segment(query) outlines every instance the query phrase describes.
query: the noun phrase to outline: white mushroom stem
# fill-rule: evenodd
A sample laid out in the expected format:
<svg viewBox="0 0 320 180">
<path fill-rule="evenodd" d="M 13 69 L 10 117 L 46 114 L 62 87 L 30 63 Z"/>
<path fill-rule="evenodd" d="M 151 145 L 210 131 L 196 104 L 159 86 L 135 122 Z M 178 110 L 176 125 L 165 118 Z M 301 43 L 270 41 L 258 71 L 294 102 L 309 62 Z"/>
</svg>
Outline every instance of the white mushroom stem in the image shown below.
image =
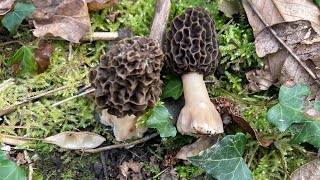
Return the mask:
<svg viewBox="0 0 320 180">
<path fill-rule="evenodd" d="M 122 118 L 119 118 L 115 116 L 109 114 L 106 109 L 102 110 L 102 114 L 100 117 L 101 121 L 103 124 L 112 126 L 113 128 L 114 135 L 117 141 L 123 141 L 127 140 L 132 139 L 142 138 L 144 133 L 145 131 L 146 133 L 147 129 L 148 128 L 142 127 L 137 128 L 136 125 L 137 121 L 137 117 L 133 115 L 129 116 L 128 115 Z"/>
<path fill-rule="evenodd" d="M 216 134 L 223 133 L 223 125 L 222 120 L 220 115 L 210 100 L 205 84 L 203 80 L 203 75 L 196 73 L 192 72 L 182 76 L 183 86 L 184 91 L 185 105 L 181 111 L 177 123 L 177 127 L 179 132 L 183 134 L 198 136 L 199 135 L 212 135 Z"/>
</svg>

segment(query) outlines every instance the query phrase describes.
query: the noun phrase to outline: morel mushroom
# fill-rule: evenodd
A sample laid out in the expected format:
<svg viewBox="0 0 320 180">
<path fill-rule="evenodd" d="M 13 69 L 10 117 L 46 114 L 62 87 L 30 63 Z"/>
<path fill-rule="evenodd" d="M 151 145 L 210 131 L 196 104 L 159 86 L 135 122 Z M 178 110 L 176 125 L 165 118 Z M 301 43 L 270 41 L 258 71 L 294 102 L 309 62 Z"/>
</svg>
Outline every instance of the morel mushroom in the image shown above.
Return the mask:
<svg viewBox="0 0 320 180">
<path fill-rule="evenodd" d="M 106 55 L 100 58 L 99 66 L 89 72 L 89 79 L 92 85 L 96 89 L 94 93 L 95 101 L 97 105 L 100 109 L 106 109 L 110 115 L 113 115 L 111 119 L 112 123 L 110 123 L 114 128 L 114 132 L 117 140 L 120 141 L 140 137 L 143 133 L 141 129 L 135 129 L 135 126 L 137 119 L 136 117 L 144 113 L 146 109 L 154 107 L 162 90 L 162 82 L 160 78 L 160 73 L 162 66 L 163 53 L 155 40 L 149 38 L 137 37 L 123 39 L 110 49 Z"/>
<path fill-rule="evenodd" d="M 215 31 L 215 22 L 209 13 L 202 8 L 189 8 L 182 14 L 174 18 L 169 30 L 167 37 L 166 50 L 166 61 L 169 68 L 173 73 L 182 77 L 185 102 L 185 106 L 181 111 L 177 123 L 177 128 L 180 133 L 190 135 L 211 135 L 221 133 L 223 133 L 223 124 L 220 116 L 216 109 L 210 100 L 208 94 L 203 78 L 214 71 L 218 63 L 220 57 L 220 53 L 218 47 L 218 38 Z"/>
</svg>

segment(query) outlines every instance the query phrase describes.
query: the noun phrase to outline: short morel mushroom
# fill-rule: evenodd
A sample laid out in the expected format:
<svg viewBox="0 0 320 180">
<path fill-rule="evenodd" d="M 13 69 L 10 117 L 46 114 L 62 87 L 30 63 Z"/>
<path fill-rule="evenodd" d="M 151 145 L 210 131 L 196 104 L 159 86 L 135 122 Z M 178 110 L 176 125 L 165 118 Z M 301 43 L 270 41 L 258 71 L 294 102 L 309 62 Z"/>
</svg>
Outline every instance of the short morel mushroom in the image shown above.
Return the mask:
<svg viewBox="0 0 320 180">
<path fill-rule="evenodd" d="M 162 39 L 169 14 L 171 4 L 171 0 L 157 0 L 155 8 L 154 15 L 149 38 L 139 37 L 127 38 L 119 41 L 114 47 L 110 49 L 106 55 L 101 57 L 99 64 L 96 68 L 90 71 L 89 78 L 91 85 L 95 88 L 94 97 L 96 103 L 99 108 L 104 110 L 101 119 L 112 126 L 117 140 L 120 141 L 141 137 L 147 128 L 136 127 L 137 120 L 139 116 L 146 112 L 146 110 L 155 106 L 162 91 L 162 82 L 159 75 L 163 65 L 163 52 L 161 49 Z"/>
<path fill-rule="evenodd" d="M 113 115 L 111 119 L 113 123 L 114 129 L 125 128 L 125 123 L 135 125 L 136 117 L 144 113 L 146 109 L 154 107 L 162 90 L 162 82 L 160 78 L 160 73 L 162 66 L 163 52 L 159 47 L 157 42 L 152 39 L 140 37 L 133 37 L 124 39 L 118 42 L 114 47 L 110 49 L 106 55 L 101 57 L 99 66 L 89 72 L 89 79 L 95 89 L 94 95 L 97 106 L 101 109 L 106 109 L 110 115 Z M 118 135 L 117 140 L 130 139 L 135 137 L 119 137 Z M 135 130 L 131 128 L 127 133 L 131 133 Z"/>
<path fill-rule="evenodd" d="M 215 30 L 215 22 L 209 13 L 202 8 L 189 8 L 182 14 L 174 18 L 169 30 L 167 37 L 166 50 L 166 62 L 169 68 L 175 74 L 181 76 L 183 84 L 185 102 L 185 106 L 181 111 L 177 123 L 177 128 L 180 133 L 184 134 L 197 136 L 200 135 L 212 135 L 220 133 L 223 133 L 223 124 L 220 116 L 216 109 L 210 100 L 203 78 L 214 71 L 218 63 L 220 57 L 220 53 L 218 47 L 219 42 Z"/>
</svg>

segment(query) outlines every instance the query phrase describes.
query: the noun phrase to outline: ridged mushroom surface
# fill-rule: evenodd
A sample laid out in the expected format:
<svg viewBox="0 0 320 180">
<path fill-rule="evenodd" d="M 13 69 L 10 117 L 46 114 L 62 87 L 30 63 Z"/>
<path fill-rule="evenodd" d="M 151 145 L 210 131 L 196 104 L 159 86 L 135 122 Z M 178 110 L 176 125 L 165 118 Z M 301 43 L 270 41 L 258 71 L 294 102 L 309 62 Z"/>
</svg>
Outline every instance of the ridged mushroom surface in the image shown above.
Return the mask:
<svg viewBox="0 0 320 180">
<path fill-rule="evenodd" d="M 209 13 L 205 9 L 198 7 L 196 8 L 191 8 L 187 9 L 184 13 L 174 18 L 167 35 L 166 50 L 166 62 L 171 71 L 177 75 L 182 75 L 186 74 L 190 72 L 197 72 L 206 76 L 212 73 L 215 69 L 219 61 L 220 57 L 220 52 L 218 48 L 219 42 L 215 30 L 215 23 L 213 19 Z"/>
<path fill-rule="evenodd" d="M 101 57 L 99 65 L 90 71 L 89 75 L 89 79 L 91 83 L 96 89 L 94 93 L 97 106 L 102 109 L 108 109 L 108 113 L 119 118 L 133 114 L 138 116 L 144 113 L 146 109 L 154 107 L 162 90 L 162 82 L 160 78 L 160 73 L 162 66 L 163 52 L 159 47 L 157 42 L 148 38 L 134 37 L 132 38 L 127 38 L 120 41 L 111 49 L 110 49 L 106 55 Z"/>
</svg>

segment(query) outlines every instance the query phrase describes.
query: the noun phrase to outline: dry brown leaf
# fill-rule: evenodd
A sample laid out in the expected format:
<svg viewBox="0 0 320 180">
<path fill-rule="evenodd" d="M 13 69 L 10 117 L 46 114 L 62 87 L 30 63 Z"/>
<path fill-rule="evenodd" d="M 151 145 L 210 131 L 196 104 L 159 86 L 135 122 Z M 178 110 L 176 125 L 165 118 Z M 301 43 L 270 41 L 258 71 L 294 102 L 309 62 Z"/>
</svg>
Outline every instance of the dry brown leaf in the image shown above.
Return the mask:
<svg viewBox="0 0 320 180">
<path fill-rule="evenodd" d="M 108 7 L 110 7 L 118 3 L 118 0 L 86 0 L 88 4 L 88 9 L 92 11 L 98 11 Z"/>
<path fill-rule="evenodd" d="M 33 32 L 34 35 L 38 37 L 49 36 L 60 37 L 69 41 L 76 43 L 78 43 L 82 37 L 91 33 L 91 27 L 87 5 L 84 0 L 46 0 L 42 1 L 34 0 L 28 0 L 31 2 L 37 7 L 37 11 L 30 15 L 30 19 L 32 19 L 35 27 L 36 28 Z"/>
<path fill-rule="evenodd" d="M 277 0 L 263 1 L 253 0 L 252 3 L 267 23 L 275 30 L 277 34 L 307 65 L 316 75 L 317 73 L 316 67 L 319 63 L 319 59 L 320 55 L 319 50 L 319 42 L 320 38 L 319 34 L 320 30 L 320 12 L 317 6 L 310 0 Z M 314 80 L 307 72 L 283 47 L 275 38 L 265 26 L 249 5 L 247 0 L 243 0 L 243 4 L 249 21 L 254 31 L 257 40 L 255 41 L 257 53 L 259 57 L 264 57 L 266 61 L 266 65 L 264 69 L 259 71 L 262 73 L 250 72 L 247 75 L 250 84 L 246 87 L 251 90 L 256 92 L 267 89 L 273 84 L 270 82 L 275 82 L 279 86 L 287 81 L 293 81 L 311 86 L 314 91 L 317 91 L 316 85 Z M 267 81 L 261 74 L 267 74 L 272 76 L 272 80 L 268 75 Z"/>
<path fill-rule="evenodd" d="M 95 148 L 101 145 L 106 139 L 103 137 L 97 134 L 90 132 L 64 132 L 56 135 L 45 138 L 43 141 L 47 143 L 55 144 L 63 148 L 70 149 L 90 149 Z"/>
<path fill-rule="evenodd" d="M 119 168 L 121 172 L 121 174 L 125 177 L 127 177 L 129 175 L 129 171 L 130 169 L 135 173 L 139 173 L 141 170 L 143 166 L 144 165 L 138 162 L 134 162 L 132 159 L 127 162 L 128 161 L 125 161 L 121 164 Z"/>
<path fill-rule="evenodd" d="M 177 154 L 176 157 L 178 159 L 187 160 L 188 157 L 196 156 L 197 155 L 202 151 L 211 147 L 217 142 L 218 137 L 216 136 L 212 137 L 201 137 L 196 141 L 192 144 L 184 146 L 183 146 Z"/>
<path fill-rule="evenodd" d="M 35 49 L 35 57 L 37 64 L 38 69 L 37 70 L 38 74 L 44 72 L 46 69 L 50 64 L 50 59 L 55 50 L 53 45 L 50 43 L 44 40 L 40 40 L 38 47 L 38 48 Z"/>
<path fill-rule="evenodd" d="M 9 12 L 12 8 L 12 7 L 15 2 L 15 0 L 1 0 L 0 3 L 0 16 L 4 15 Z"/>
<path fill-rule="evenodd" d="M 320 178 L 320 159 L 318 158 L 300 167 L 294 171 L 291 175 L 290 179 L 293 180 L 319 180 Z"/>
</svg>

